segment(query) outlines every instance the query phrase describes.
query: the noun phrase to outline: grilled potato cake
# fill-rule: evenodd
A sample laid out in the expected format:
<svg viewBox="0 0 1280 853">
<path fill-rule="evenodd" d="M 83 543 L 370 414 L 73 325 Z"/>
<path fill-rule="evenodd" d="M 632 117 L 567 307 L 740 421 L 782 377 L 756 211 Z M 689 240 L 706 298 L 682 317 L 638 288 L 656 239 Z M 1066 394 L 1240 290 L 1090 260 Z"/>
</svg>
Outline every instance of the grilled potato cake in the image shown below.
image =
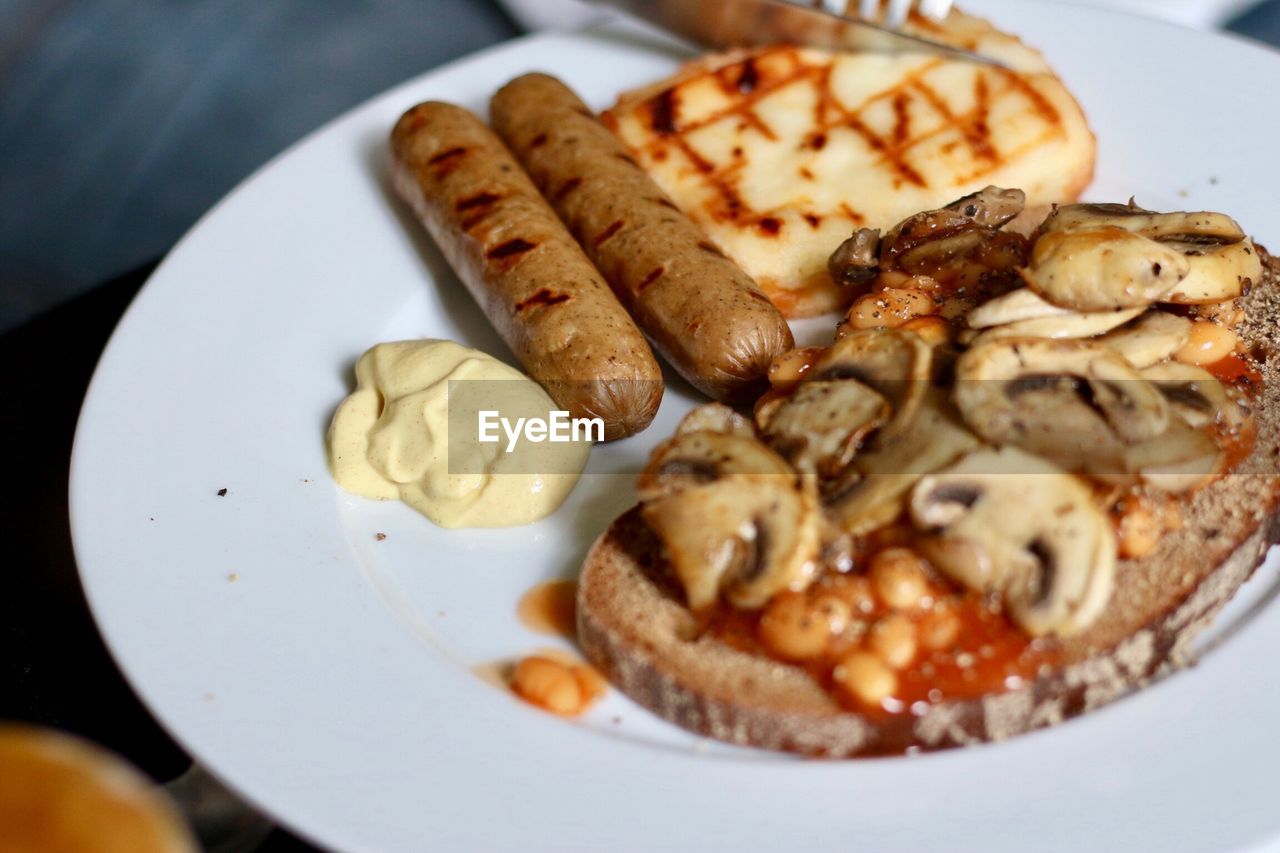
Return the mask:
<svg viewBox="0 0 1280 853">
<path fill-rule="evenodd" d="M 915 211 L 930 209 L 991 184 L 1025 188 L 1029 206 L 1074 200 L 1092 178 L 1096 145 L 1080 106 L 1038 53 L 980 19 L 954 12 L 943 25 L 918 17 L 908 25 L 914 32 L 978 51 L 1006 63 L 1008 69 L 919 53 L 885 54 L 839 53 L 787 45 L 723 53 L 690 63 L 673 77 L 623 96 L 603 117 L 673 200 L 758 283 L 787 317 L 809 316 L 839 309 L 855 294 L 834 284 L 826 270 L 828 255 L 856 228 L 887 228 Z"/>
</svg>

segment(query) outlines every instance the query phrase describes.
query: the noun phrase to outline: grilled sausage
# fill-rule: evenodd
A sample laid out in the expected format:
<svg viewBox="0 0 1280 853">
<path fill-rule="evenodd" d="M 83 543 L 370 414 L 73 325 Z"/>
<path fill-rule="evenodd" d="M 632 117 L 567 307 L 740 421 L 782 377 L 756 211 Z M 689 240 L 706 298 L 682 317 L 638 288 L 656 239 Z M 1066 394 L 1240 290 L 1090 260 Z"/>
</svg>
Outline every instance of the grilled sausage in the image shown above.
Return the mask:
<svg viewBox="0 0 1280 853">
<path fill-rule="evenodd" d="M 607 441 L 643 430 L 655 416 L 663 391 L 661 371 L 642 333 L 502 142 L 477 118 L 461 106 L 427 101 L 403 114 L 391 135 L 395 188 L 410 203 L 454 270 L 533 379 L 541 383 L 556 402 L 575 417 L 602 417 Z"/>
<path fill-rule="evenodd" d="M 792 334 L 784 318 L 748 275 L 736 266 L 678 209 L 580 99 L 560 81 L 543 74 L 527 74 L 508 83 L 491 101 L 493 127 L 510 147 L 665 358 L 694 386 L 718 401 L 739 402 L 753 400 L 765 389 L 767 368 L 775 356 L 793 347 Z"/>
</svg>

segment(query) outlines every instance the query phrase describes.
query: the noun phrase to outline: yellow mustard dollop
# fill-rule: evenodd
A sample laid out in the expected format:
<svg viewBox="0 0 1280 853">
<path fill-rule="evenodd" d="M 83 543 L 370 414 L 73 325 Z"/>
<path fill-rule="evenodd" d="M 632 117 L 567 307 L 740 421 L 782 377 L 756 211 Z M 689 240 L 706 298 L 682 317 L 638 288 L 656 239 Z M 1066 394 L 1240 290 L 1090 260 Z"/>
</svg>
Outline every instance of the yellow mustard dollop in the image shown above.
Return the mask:
<svg viewBox="0 0 1280 853">
<path fill-rule="evenodd" d="M 482 411 L 496 412 L 514 423 L 519 417 L 547 419 L 557 406 L 540 386 L 513 368 L 480 351 L 441 339 L 380 343 L 363 354 L 356 365 L 356 390 L 339 405 L 327 433 L 329 466 L 335 479 L 345 490 L 368 498 L 402 500 L 437 524 L 445 528 L 519 526 L 543 518 L 555 510 L 575 486 L 591 448 L 589 441 L 547 442 L 511 441 L 498 429 L 499 441 L 482 442 L 480 424 Z"/>
</svg>

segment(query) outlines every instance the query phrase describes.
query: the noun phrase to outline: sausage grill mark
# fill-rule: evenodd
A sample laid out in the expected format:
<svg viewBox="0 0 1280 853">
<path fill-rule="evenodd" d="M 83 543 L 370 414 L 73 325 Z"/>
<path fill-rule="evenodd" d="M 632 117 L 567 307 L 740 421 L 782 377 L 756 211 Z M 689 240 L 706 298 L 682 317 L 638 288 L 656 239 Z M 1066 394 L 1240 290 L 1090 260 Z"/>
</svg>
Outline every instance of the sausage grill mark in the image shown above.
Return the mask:
<svg viewBox="0 0 1280 853">
<path fill-rule="evenodd" d="M 486 252 L 486 257 L 492 260 L 501 261 L 506 261 L 523 254 L 535 248 L 537 244 L 525 240 L 521 238 L 514 238 L 492 248 Z"/>
<path fill-rule="evenodd" d="M 665 272 L 665 266 L 660 266 L 647 274 L 637 285 L 636 292 L 639 293 L 657 281 Z"/>
<path fill-rule="evenodd" d="M 547 142 L 547 133 L 540 133 L 530 142 L 530 148 L 536 148 L 540 147 Z"/>
<path fill-rule="evenodd" d="M 703 240 L 697 243 L 698 248 L 720 257 L 726 257 L 720 249 L 711 242 Z"/>
<path fill-rule="evenodd" d="M 578 175 L 567 180 L 556 192 L 553 199 L 558 202 L 564 199 L 568 194 L 581 185 L 583 179 Z"/>
<path fill-rule="evenodd" d="M 564 293 L 555 293 L 547 288 L 542 288 L 526 299 L 516 304 L 516 312 L 522 312 L 533 307 L 539 306 L 546 307 L 563 303 L 571 299 L 571 295 Z"/>
<path fill-rule="evenodd" d="M 485 191 L 459 201 L 455 206 L 457 213 L 471 212 L 460 223 L 462 230 L 469 232 L 493 212 L 493 205 L 504 197 L 499 194 Z"/>
<path fill-rule="evenodd" d="M 419 130 L 425 125 L 427 119 L 422 110 L 415 108 L 409 112 L 404 120 L 404 127 L 407 134 L 410 134 Z"/>
<path fill-rule="evenodd" d="M 435 155 L 428 160 L 428 165 L 435 166 L 435 175 L 437 179 L 442 178 L 459 165 L 460 158 L 466 154 L 467 148 L 458 146 L 448 149 Z"/>
<path fill-rule="evenodd" d="M 455 206 L 456 211 L 460 213 L 477 208 L 488 207 L 501 198 L 499 194 L 491 192 L 485 191 L 472 196 L 457 202 Z"/>
<path fill-rule="evenodd" d="M 678 210 L 675 204 L 665 197 L 659 197 L 654 200 L 659 205 L 674 210 Z"/>
<path fill-rule="evenodd" d="M 624 224 L 623 220 L 615 220 L 602 231 L 594 240 L 594 245 L 597 249 L 615 235 L 622 228 Z"/>
</svg>

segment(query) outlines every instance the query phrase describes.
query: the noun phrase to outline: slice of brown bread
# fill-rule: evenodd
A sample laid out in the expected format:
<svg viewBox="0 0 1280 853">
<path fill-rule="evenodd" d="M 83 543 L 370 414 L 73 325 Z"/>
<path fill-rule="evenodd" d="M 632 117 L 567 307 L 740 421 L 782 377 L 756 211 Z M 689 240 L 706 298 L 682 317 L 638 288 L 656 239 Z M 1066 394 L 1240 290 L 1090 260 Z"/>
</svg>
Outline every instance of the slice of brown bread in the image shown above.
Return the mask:
<svg viewBox="0 0 1280 853">
<path fill-rule="evenodd" d="M 832 757 L 896 753 L 912 748 L 937 749 L 1003 739 L 1095 709 L 1192 661 L 1191 642 L 1260 565 L 1270 545 L 1280 541 L 1280 293 L 1279 264 L 1269 258 L 1265 280 L 1248 296 L 1248 318 L 1240 331 L 1245 347 L 1261 365 L 1266 388 L 1255 412 L 1257 438 L 1253 453 L 1232 473 L 1196 493 L 1185 508 L 1186 526 L 1165 536 L 1150 556 L 1119 563 L 1114 593 L 1103 616 L 1084 634 L 1066 642 L 1061 666 L 1013 690 L 976 699 L 943 701 L 929 706 L 925 713 L 869 716 L 842 708 L 804 669 L 743 652 L 700 633 L 698 622 L 663 575 L 657 543 L 634 510 L 623 515 L 595 542 L 586 559 L 578 588 L 578 633 L 585 656 L 624 693 L 667 720 L 698 733 L 736 744 Z"/>
</svg>

